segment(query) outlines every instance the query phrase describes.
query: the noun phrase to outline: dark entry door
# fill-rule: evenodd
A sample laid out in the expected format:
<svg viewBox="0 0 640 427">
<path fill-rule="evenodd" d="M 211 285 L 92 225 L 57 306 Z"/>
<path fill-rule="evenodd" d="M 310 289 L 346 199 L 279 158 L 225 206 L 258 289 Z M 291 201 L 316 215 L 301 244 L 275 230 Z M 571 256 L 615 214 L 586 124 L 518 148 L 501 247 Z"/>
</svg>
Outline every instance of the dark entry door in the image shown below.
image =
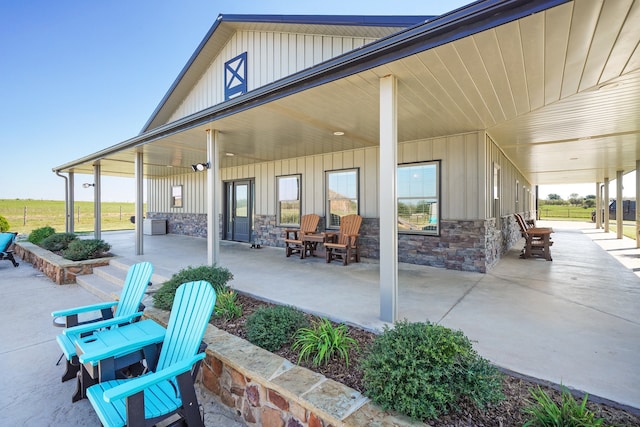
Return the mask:
<svg viewBox="0 0 640 427">
<path fill-rule="evenodd" d="M 251 232 L 252 196 L 252 182 L 249 180 L 226 182 L 226 195 L 225 200 L 227 205 L 225 211 L 226 215 L 225 239 L 230 240 L 246 242 L 250 241 Z"/>
</svg>

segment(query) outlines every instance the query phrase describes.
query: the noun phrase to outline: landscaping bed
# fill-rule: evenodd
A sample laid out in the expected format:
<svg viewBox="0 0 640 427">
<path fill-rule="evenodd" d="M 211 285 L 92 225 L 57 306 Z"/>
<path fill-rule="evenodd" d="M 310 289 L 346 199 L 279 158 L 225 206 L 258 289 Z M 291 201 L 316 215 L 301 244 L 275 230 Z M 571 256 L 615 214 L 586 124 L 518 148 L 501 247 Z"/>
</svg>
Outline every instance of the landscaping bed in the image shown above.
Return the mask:
<svg viewBox="0 0 640 427">
<path fill-rule="evenodd" d="M 531 400 L 530 390 L 536 388 L 538 384 L 528 379 L 505 373 L 502 383 L 502 389 L 506 400 L 484 412 L 479 411 L 471 402 L 462 402 L 460 414 L 442 416 L 437 420 L 429 420 L 428 423 L 433 426 L 522 426 L 526 420 L 522 412 L 523 408 L 529 405 Z M 363 393 L 362 372 L 359 368 L 360 352 L 352 349 L 349 354 L 349 367 L 347 368 L 342 360 L 331 360 L 328 364 L 317 367 L 303 361 L 299 364 Z M 211 322 L 215 327 L 247 340 L 245 321 L 256 309 L 275 305 L 238 293 L 238 301 L 242 306 L 242 316 L 226 322 L 222 317 L 214 316 Z M 589 402 L 587 406 L 599 417 L 606 419 L 604 425 L 621 426 L 640 426 L 640 416 L 609 405 Z M 376 335 L 368 331 L 349 326 L 349 335 L 356 340 L 361 350 L 366 349 L 373 341 Z M 298 353 L 288 345 L 284 345 L 280 350 L 273 352 L 298 365 Z M 541 384 L 542 389 L 546 391 L 555 401 L 560 402 L 561 393 L 552 387 Z M 577 398 L 581 402 L 582 396 Z M 313 316 L 307 315 L 312 320 Z"/>
</svg>

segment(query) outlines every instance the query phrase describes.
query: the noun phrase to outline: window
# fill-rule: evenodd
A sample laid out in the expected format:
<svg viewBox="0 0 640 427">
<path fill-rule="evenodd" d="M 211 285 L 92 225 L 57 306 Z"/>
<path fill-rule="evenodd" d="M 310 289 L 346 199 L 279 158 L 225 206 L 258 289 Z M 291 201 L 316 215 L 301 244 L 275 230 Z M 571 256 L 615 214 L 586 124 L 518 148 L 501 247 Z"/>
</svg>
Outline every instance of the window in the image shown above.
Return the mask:
<svg viewBox="0 0 640 427">
<path fill-rule="evenodd" d="M 183 188 L 182 185 L 175 185 L 177 186 L 172 186 L 171 193 L 171 207 L 176 208 L 181 208 L 183 207 L 183 203 L 182 192 Z"/>
<path fill-rule="evenodd" d="M 397 182 L 398 206 L 398 232 L 416 232 L 428 234 L 439 234 L 439 162 L 434 162 L 415 164 L 399 165 L 397 170 L 398 178 Z"/>
<path fill-rule="evenodd" d="M 301 208 L 300 197 L 300 189 L 301 175 L 277 176 L 277 207 L 278 225 L 299 225 L 300 223 Z"/>
<path fill-rule="evenodd" d="M 340 224 L 340 218 L 346 215 L 359 213 L 359 190 L 358 185 L 359 181 L 358 176 L 359 172 L 358 169 L 348 169 L 350 170 L 330 171 L 326 172 L 327 204 L 326 210 L 327 214 L 327 228 L 339 228 Z"/>
</svg>

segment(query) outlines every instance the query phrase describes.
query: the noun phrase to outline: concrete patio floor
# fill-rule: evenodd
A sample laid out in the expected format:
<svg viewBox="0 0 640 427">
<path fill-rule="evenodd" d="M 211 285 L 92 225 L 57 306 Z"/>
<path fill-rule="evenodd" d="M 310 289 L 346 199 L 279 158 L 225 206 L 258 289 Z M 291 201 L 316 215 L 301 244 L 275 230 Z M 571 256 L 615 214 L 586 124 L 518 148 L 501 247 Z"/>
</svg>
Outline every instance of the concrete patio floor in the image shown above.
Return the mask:
<svg viewBox="0 0 640 427">
<path fill-rule="evenodd" d="M 554 227 L 552 254 L 554 262 L 518 258 L 522 243 L 518 244 L 487 274 L 455 271 L 405 264 L 399 265 L 398 319 L 437 322 L 451 328 L 460 329 L 472 340 L 477 351 L 497 365 L 524 375 L 565 385 L 620 404 L 640 409 L 640 277 L 634 273 L 640 271 L 640 252 L 632 239 L 616 239 L 614 234 L 596 230 L 592 223 L 550 222 L 539 221 L 539 225 Z M 379 319 L 379 268 L 373 259 L 343 267 L 340 263 L 326 264 L 323 258 L 286 258 L 282 248 L 251 249 L 248 244 L 221 241 L 220 264 L 235 274 L 230 286 L 240 291 L 274 302 L 296 306 L 306 311 L 373 330 L 380 330 L 386 324 Z M 160 267 L 173 271 L 186 267 L 207 264 L 206 239 L 172 235 L 144 236 L 144 255 L 135 257 L 133 232 L 103 233 L 103 238 L 113 245 L 112 251 L 118 255 L 148 260 Z"/>
<path fill-rule="evenodd" d="M 501 367 L 529 376 L 565 385 L 640 411 L 640 315 L 640 252 L 632 239 L 616 239 L 614 234 L 596 230 L 591 223 L 543 222 L 538 225 L 554 227 L 553 263 L 538 259 L 523 260 L 518 257 L 522 242 L 514 247 L 489 274 L 481 274 L 402 264 L 399 268 L 398 318 L 413 321 L 429 320 L 462 331 L 471 339 L 479 353 Z M 58 420 L 67 425 L 93 425 L 96 418 L 87 402 L 69 403 L 73 384 L 58 382 L 63 368 L 54 365 L 58 352 L 55 340 L 56 328 L 51 326 L 50 310 L 93 302 L 98 298 L 76 285 L 56 286 L 25 262 L 16 270 L 7 262 L 0 265 L 0 318 L 6 326 L 1 333 L 0 363 L 7 385 L 0 392 L 0 412 L 17 425 L 52 425 Z M 323 258 L 300 259 L 296 257 L 286 258 L 282 248 L 251 249 L 248 244 L 221 242 L 220 263 L 234 273 L 231 287 L 267 300 L 297 306 L 306 311 L 370 329 L 380 330 L 386 323 L 379 321 L 379 295 L 378 264 L 370 260 L 344 267 L 339 263 L 326 264 Z M 207 264 L 206 239 L 174 235 L 144 236 L 144 256 L 135 256 L 133 232 L 102 232 L 102 238 L 112 245 L 112 252 L 122 257 L 152 261 L 158 271 L 176 272 L 185 267 Z M 221 408 L 217 415 L 230 423 L 232 416 Z M 41 407 L 34 408 L 32 398 L 36 396 Z"/>
</svg>

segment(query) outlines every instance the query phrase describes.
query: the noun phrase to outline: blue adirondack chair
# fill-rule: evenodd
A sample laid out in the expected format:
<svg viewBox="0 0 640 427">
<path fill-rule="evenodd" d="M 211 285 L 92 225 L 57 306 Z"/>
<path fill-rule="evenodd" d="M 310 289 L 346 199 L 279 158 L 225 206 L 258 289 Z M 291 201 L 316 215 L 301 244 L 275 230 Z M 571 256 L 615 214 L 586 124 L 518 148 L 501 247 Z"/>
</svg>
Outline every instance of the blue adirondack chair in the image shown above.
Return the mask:
<svg viewBox="0 0 640 427">
<path fill-rule="evenodd" d="M 84 337 L 96 331 L 137 321 L 143 313 L 144 307 L 142 301 L 146 289 L 150 282 L 153 272 L 153 265 L 148 262 L 141 262 L 131 266 L 128 271 L 119 301 L 112 301 L 52 312 L 55 325 L 67 327 L 56 338 L 66 360 L 66 370 L 62 377 L 63 382 L 76 377 L 79 370 L 79 363 L 77 359 L 75 341 L 80 337 Z M 64 324 L 56 323 L 60 318 L 64 318 Z M 73 401 L 79 400 L 80 396 L 75 395 Z M 79 315 L 85 317 L 79 322 Z M 96 316 L 97 312 L 101 314 Z"/>
<path fill-rule="evenodd" d="M 11 232 L 2 232 L 0 235 L 0 260 L 7 259 L 11 261 L 14 267 L 18 267 L 19 263 L 15 259 L 11 248 L 17 236 L 17 233 Z"/>
<path fill-rule="evenodd" d="M 101 382 L 88 388 L 87 396 L 104 426 L 150 426 L 176 414 L 180 415 L 188 426 L 204 426 L 200 413 L 193 380 L 205 355 L 202 340 L 214 308 L 216 297 L 214 288 L 207 281 L 197 281 L 183 284 L 177 289 L 166 332 L 157 363 L 147 360 L 147 365 L 152 367 L 149 373 L 135 378 Z M 97 360 L 102 357 L 96 354 Z"/>
</svg>

